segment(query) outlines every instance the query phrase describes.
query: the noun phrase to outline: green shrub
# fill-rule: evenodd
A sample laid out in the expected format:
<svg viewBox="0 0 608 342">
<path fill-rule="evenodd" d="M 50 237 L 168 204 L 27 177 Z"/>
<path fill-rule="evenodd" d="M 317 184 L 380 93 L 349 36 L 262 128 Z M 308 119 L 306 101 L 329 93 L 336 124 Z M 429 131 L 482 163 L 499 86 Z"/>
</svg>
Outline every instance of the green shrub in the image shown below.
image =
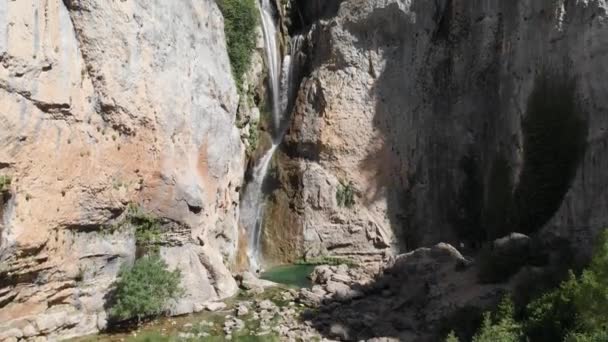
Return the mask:
<svg viewBox="0 0 608 342">
<path fill-rule="evenodd" d="M 445 340 L 445 342 L 460 342 L 460 341 L 456 335 L 454 331 L 451 331 L 447 336 Z"/>
<path fill-rule="evenodd" d="M 608 329 L 608 231 L 604 231 L 590 265 L 577 277 L 572 271 L 569 278 L 556 289 L 542 296 L 528 305 L 528 320 L 527 325 L 528 335 L 540 341 L 553 341 L 559 338 L 563 340 L 566 335 L 568 341 L 587 341 L 583 338 L 594 338 Z"/>
<path fill-rule="evenodd" d="M 119 275 L 119 279 L 116 283 L 116 289 L 114 297 L 114 304 L 111 306 L 110 313 L 112 317 L 121 320 L 136 318 L 141 319 L 141 318 L 160 315 L 164 312 L 169 301 L 180 297 L 182 293 L 180 286 L 181 272 L 177 269 L 173 271 L 167 271 L 168 267 L 158 254 L 151 254 L 138 259 L 132 267 L 122 269 Z"/>
<path fill-rule="evenodd" d="M 479 332 L 473 337 L 473 342 L 519 342 L 522 336 L 522 329 L 521 324 L 516 321 L 514 317 L 514 305 L 510 298 L 506 297 L 500 304 L 496 313 L 495 314 L 485 313 L 482 325 Z"/>
<path fill-rule="evenodd" d="M 135 228 L 135 237 L 137 246 L 156 253 L 156 245 L 160 243 L 162 239 L 162 225 L 160 219 L 143 211 L 142 209 L 135 204 L 131 203 L 127 208 L 127 212 L 122 221 L 117 223 L 110 227 L 111 231 L 119 230 L 125 227 L 131 226 Z"/>
<path fill-rule="evenodd" d="M 527 319 L 525 323 L 526 334 L 534 341 L 561 341 L 575 325 L 575 316 L 574 297 L 577 286 L 575 276 L 571 273 L 571 277 L 560 285 L 557 289 L 544 294 L 532 302 L 527 307 Z"/>
<path fill-rule="evenodd" d="M 248 142 L 249 144 L 247 151 L 247 152 L 250 156 L 256 149 L 258 144 L 259 139 L 259 135 L 258 122 L 250 122 Z"/>
<path fill-rule="evenodd" d="M 8 191 L 12 182 L 12 178 L 10 176 L 4 175 L 2 176 L 0 176 L 0 192 L 4 192 Z"/>
<path fill-rule="evenodd" d="M 591 333 L 574 333 L 570 334 L 566 337 L 565 342 L 604 342 L 608 341 L 608 331 L 599 331 Z"/>
<path fill-rule="evenodd" d="M 340 182 L 336 192 L 336 198 L 339 206 L 350 208 L 355 204 L 354 195 L 354 187 L 352 181 L 350 181 L 347 183 Z"/>
<path fill-rule="evenodd" d="M 256 27 L 258 23 L 259 14 L 255 0 L 216 0 L 224 18 L 224 25 L 228 51 L 234 77 L 237 83 L 237 87 L 242 91 L 243 76 L 247 70 L 250 64 L 252 54 L 255 48 L 256 40 Z"/>
<path fill-rule="evenodd" d="M 578 277 L 571 271 L 568 279 L 562 282 L 559 287 L 542 295 L 527 305 L 522 316 L 522 320 L 518 322 L 512 319 L 513 313 L 512 305 L 503 304 L 499 316 L 493 319 L 486 313 L 482 327 L 473 340 L 477 342 L 488 341 L 517 341 L 521 339 L 528 341 L 548 341 L 584 342 L 607 341 L 608 323 L 608 231 L 604 231 L 590 264 Z"/>
</svg>

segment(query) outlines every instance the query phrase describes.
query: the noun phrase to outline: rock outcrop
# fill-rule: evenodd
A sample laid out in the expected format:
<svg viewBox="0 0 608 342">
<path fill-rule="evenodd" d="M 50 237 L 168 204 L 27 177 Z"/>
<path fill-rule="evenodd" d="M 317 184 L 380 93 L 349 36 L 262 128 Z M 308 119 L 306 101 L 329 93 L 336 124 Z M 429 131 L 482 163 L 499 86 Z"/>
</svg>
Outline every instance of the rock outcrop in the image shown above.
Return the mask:
<svg viewBox="0 0 608 342">
<path fill-rule="evenodd" d="M 607 165 L 608 93 L 607 79 L 608 3 L 602 0 L 560 1 L 476 1 L 450 0 L 378 1 L 332 1 L 332 9 L 309 27 L 305 47 L 307 77 L 302 81 L 291 124 L 278 160 L 277 179 L 280 184 L 268 203 L 271 223 L 299 233 L 299 240 L 290 239 L 285 246 L 269 244 L 267 254 L 281 256 L 280 250 L 298 250 L 300 254 L 326 254 L 373 260 L 395 252 L 448 240 L 471 248 L 514 231 L 527 234 L 544 229 L 571 239 L 578 247 L 588 247 L 599 229 L 605 228 L 608 176 L 604 171 Z M 302 13 L 316 13 L 314 5 Z M 344 194 L 353 194 L 350 201 L 344 201 Z M 312 22 L 305 16 L 302 25 Z"/>
<path fill-rule="evenodd" d="M 205 302 L 232 295 L 238 288 L 227 267 L 236 253 L 239 191 L 243 178 L 245 153 L 235 121 L 238 99 L 226 50 L 222 16 L 213 0 L 189 1 L 22 0 L 0 2 L 0 175 L 10 177 L 10 186 L 2 186 L 0 233 L 0 339 L 31 338 L 42 334 L 52 339 L 96 332 L 106 325 L 105 308 L 108 291 L 122 265 L 136 258 L 133 229 L 111 230 L 124 217 L 128 203 L 136 203 L 163 222 L 161 254 L 170 266 L 181 268 L 186 296 L 173 307 L 174 314 L 201 310 Z"/>
</svg>

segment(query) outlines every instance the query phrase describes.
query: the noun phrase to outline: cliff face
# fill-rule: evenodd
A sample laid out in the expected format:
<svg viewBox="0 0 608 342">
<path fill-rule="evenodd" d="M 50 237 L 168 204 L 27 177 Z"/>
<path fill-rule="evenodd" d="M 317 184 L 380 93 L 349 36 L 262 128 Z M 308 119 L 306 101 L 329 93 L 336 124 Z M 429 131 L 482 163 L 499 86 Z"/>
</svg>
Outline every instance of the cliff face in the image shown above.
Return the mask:
<svg viewBox="0 0 608 342">
<path fill-rule="evenodd" d="M 270 212 L 277 211 L 301 228 L 300 253 L 344 255 L 370 259 L 394 251 L 442 241 L 462 242 L 469 247 L 512 231 L 528 233 L 542 230 L 570 238 L 582 247 L 589 246 L 596 231 L 607 225 L 608 177 L 604 171 L 607 165 L 608 93 L 607 83 L 608 3 L 602 0 L 576 1 L 484 1 L 446 0 L 380 1 L 355 0 L 341 2 L 338 10 L 313 24 L 307 34 L 308 77 L 303 80 L 278 167 L 279 188 L 269 202 Z M 344 193 L 352 188 L 355 205 L 344 205 Z M 280 255 L 281 246 L 268 245 L 268 255 Z"/>
<path fill-rule="evenodd" d="M 107 324 L 104 309 L 108 290 L 122 264 L 132 262 L 136 252 L 133 229 L 113 230 L 109 227 L 123 220 L 128 203 L 136 203 L 162 220 L 164 229 L 161 253 L 171 267 L 181 267 L 186 295 L 174 308 L 176 314 L 200 310 L 203 302 L 232 295 L 237 288 L 227 267 L 236 252 L 238 199 L 244 170 L 244 149 L 235 122 L 238 98 L 226 50 L 222 17 L 213 0 L 187 1 L 24 0 L 0 1 L 0 175 L 10 177 L 12 183 L 2 191 L 0 231 L 0 338 L 46 335 L 52 337 L 93 333 Z"/>
</svg>

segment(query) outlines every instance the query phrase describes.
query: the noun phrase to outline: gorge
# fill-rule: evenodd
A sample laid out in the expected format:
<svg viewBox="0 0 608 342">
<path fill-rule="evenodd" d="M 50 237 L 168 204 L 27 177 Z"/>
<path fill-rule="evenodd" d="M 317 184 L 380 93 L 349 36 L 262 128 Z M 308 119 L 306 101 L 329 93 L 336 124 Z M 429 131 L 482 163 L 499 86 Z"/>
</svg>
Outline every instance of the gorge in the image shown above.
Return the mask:
<svg viewBox="0 0 608 342">
<path fill-rule="evenodd" d="M 206 0 L 196 1 L 0 0 L 0 321 L 0 341 L 60 340 L 99 333 L 113 325 L 110 307 L 121 274 L 146 253 L 158 254 L 169 270 L 179 270 L 182 294 L 166 304 L 165 312 L 174 316 L 204 311 L 237 294 L 260 295 L 251 274 L 276 265 L 321 264 L 313 273 L 313 288 L 280 292 L 278 301 L 295 305 L 275 309 L 254 298 L 246 309 L 260 315 L 275 310 L 282 323 L 305 335 L 277 331 L 280 339 L 439 341 L 454 327 L 453 319 L 475 311 L 478 327 L 482 312 L 494 308 L 506 292 L 512 294 L 516 305 L 527 304 L 541 285 L 563 281 L 569 268 L 580 270 L 587 265 L 602 231 L 608 227 L 608 6 L 607 0 Z M 462 342 L 471 337 L 455 329 Z"/>
</svg>

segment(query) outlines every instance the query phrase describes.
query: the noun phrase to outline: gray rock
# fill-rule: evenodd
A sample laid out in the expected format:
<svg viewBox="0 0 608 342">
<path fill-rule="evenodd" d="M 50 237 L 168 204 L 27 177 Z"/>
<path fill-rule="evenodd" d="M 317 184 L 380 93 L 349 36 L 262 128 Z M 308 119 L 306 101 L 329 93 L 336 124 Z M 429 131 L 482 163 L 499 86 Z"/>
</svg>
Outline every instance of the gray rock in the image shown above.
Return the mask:
<svg viewBox="0 0 608 342">
<path fill-rule="evenodd" d="M 338 339 L 344 341 L 348 341 L 349 339 L 349 332 L 347 328 L 341 324 L 337 323 L 333 323 L 330 327 L 330 337 Z"/>
<path fill-rule="evenodd" d="M 307 289 L 302 289 L 299 296 L 299 301 L 303 304 L 310 307 L 315 307 L 320 305 L 323 299 L 323 297 Z"/>
<path fill-rule="evenodd" d="M 325 284 L 330 280 L 333 273 L 330 267 L 325 265 L 323 265 L 315 267 L 311 275 L 311 279 L 314 284 Z"/>
<path fill-rule="evenodd" d="M 244 290 L 262 289 L 262 293 L 264 288 L 273 287 L 277 285 L 276 283 L 266 280 L 261 279 L 255 276 L 250 272 L 244 272 L 238 276 L 238 280 L 239 278 L 241 288 L 246 289 Z"/>
<path fill-rule="evenodd" d="M 205 310 L 213 312 L 222 310 L 226 308 L 226 304 L 223 302 L 212 302 L 204 304 Z"/>
<path fill-rule="evenodd" d="M 336 273 L 337 274 L 332 274 L 331 279 L 332 281 L 339 282 L 346 284 L 348 284 L 352 283 L 352 280 L 350 276 L 346 274 L 342 274 Z"/>
<path fill-rule="evenodd" d="M 329 281 L 326 286 L 325 288 L 328 293 L 339 296 L 340 297 L 344 297 L 349 296 L 347 295 L 351 293 L 351 288 L 347 285 L 343 283 L 333 281 Z"/>
<path fill-rule="evenodd" d="M 276 306 L 272 301 L 268 300 L 264 300 L 260 302 L 259 302 L 257 306 L 259 310 L 272 310 L 276 309 Z"/>
<path fill-rule="evenodd" d="M 7 340 L 13 338 L 15 339 L 20 338 L 24 335 L 23 334 L 21 330 L 16 328 L 11 328 L 13 329 L 9 329 L 0 332 L 0 340 Z"/>
<path fill-rule="evenodd" d="M 236 311 L 236 315 L 239 317 L 245 316 L 249 314 L 249 309 L 243 304 L 239 304 L 237 307 Z"/>
</svg>

